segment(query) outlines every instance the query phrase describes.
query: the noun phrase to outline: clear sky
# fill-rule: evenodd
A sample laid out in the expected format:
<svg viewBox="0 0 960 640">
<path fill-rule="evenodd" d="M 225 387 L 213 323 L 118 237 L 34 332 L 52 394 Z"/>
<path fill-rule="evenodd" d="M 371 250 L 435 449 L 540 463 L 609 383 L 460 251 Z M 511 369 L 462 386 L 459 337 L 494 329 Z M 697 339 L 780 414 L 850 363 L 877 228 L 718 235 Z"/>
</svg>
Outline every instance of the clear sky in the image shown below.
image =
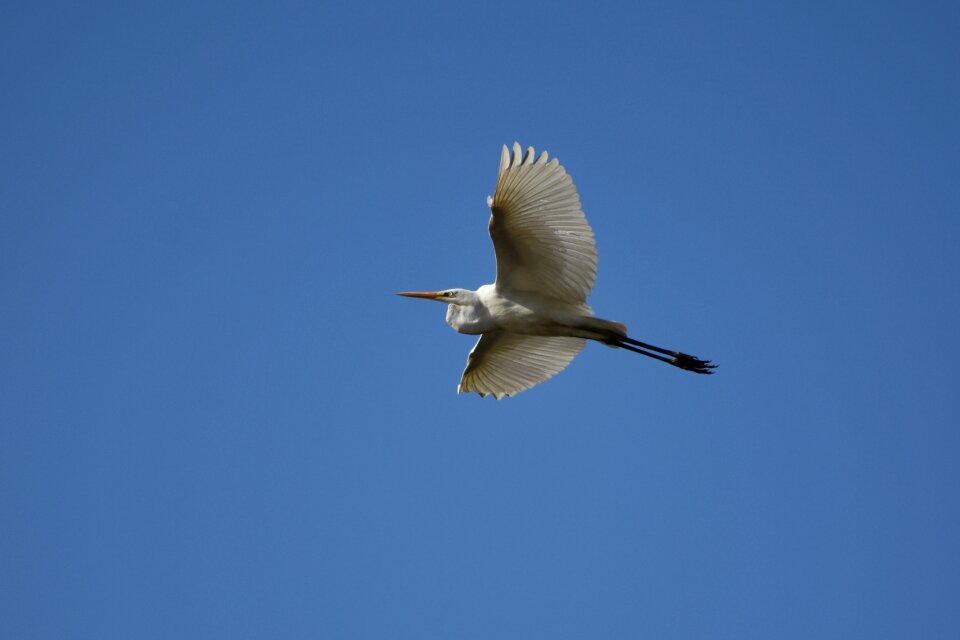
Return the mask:
<svg viewBox="0 0 960 640">
<path fill-rule="evenodd" d="M 960 5 L 954 2 L 646 3 L 13 2 L 0 11 L 0 632 L 3 638 L 552 638 L 957 638 L 960 632 L 960 424 L 957 418 L 960 298 Z M 501 145 L 516 140 L 558 156 L 574 179 L 597 237 L 601 270 L 591 303 L 600 315 L 627 323 L 635 337 L 718 361 L 717 376 L 698 376 L 593 343 L 556 379 L 502 402 L 454 392 L 473 339 L 450 330 L 441 305 L 395 297 L 394 291 L 478 286 L 494 279 L 485 198 L 493 190 Z"/>
</svg>

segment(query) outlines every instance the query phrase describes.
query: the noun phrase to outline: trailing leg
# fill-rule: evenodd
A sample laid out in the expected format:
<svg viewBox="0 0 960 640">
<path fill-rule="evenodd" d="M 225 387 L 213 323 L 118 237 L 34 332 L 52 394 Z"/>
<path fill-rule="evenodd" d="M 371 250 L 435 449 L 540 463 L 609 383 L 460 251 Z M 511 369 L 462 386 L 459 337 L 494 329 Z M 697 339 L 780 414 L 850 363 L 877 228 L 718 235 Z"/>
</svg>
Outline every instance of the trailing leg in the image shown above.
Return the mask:
<svg viewBox="0 0 960 640">
<path fill-rule="evenodd" d="M 685 370 L 701 374 L 712 374 L 716 366 L 710 362 L 682 352 L 668 350 L 641 342 L 624 335 L 610 334 L 604 342 L 610 345 L 626 349 L 658 360 Z"/>
</svg>

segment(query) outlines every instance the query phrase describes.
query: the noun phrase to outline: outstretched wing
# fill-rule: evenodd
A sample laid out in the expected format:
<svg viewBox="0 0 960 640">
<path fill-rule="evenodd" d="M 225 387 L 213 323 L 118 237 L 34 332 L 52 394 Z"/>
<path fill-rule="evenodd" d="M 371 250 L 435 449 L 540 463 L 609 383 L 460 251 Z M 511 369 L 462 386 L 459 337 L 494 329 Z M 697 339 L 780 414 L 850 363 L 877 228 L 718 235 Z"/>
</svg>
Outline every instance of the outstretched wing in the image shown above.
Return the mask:
<svg viewBox="0 0 960 640">
<path fill-rule="evenodd" d="M 497 260 L 496 288 L 505 292 L 530 291 L 565 302 L 583 303 L 595 284 L 598 260 L 593 233 L 581 209 L 579 197 L 572 180 L 556 159 L 548 161 L 548 155 L 545 151 L 537 159 L 531 146 L 524 157 L 519 143 L 514 143 L 512 159 L 506 144 L 503 149 L 495 194 L 487 199 L 492 213 L 489 225 Z"/>
<path fill-rule="evenodd" d="M 536 336 L 519 334 L 503 331 L 483 333 L 470 354 L 457 393 L 474 391 L 483 396 L 491 393 L 498 399 L 516 394 L 550 378 L 564 369 L 583 348 L 586 341 L 581 338 L 550 336 Z"/>
</svg>

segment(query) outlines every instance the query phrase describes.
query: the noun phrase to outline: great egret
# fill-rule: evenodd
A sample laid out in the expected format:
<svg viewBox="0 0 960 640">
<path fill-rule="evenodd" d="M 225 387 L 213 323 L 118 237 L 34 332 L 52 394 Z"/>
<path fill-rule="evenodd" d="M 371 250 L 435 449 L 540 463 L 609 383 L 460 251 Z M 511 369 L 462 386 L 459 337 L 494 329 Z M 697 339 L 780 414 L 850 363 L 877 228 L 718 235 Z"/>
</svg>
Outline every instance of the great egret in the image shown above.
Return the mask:
<svg viewBox="0 0 960 640">
<path fill-rule="evenodd" d="M 397 295 L 448 303 L 446 320 L 457 332 L 481 336 L 469 355 L 457 393 L 474 391 L 483 396 L 493 394 L 497 399 L 519 393 L 561 372 L 583 348 L 587 339 L 629 350 L 695 373 L 710 374 L 716 365 L 684 353 L 664 349 L 629 338 L 624 324 L 595 317 L 586 300 L 595 283 L 598 258 L 593 233 L 581 209 L 578 193 L 571 179 L 556 158 L 549 160 L 546 151 L 537 158 L 531 146 L 524 156 L 520 145 L 514 142 L 512 158 L 507 146 L 503 146 L 495 194 L 486 201 L 491 210 L 489 229 L 496 255 L 496 281 L 473 291 L 457 288 L 431 292 L 402 292 Z"/>
</svg>

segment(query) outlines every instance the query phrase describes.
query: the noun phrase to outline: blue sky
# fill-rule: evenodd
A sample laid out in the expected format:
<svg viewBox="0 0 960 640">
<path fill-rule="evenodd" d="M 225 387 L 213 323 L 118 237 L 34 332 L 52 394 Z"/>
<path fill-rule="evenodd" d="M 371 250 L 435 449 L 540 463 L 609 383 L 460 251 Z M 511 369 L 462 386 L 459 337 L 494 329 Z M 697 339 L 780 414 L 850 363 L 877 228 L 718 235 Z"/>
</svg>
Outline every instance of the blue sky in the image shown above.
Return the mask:
<svg viewBox="0 0 960 640">
<path fill-rule="evenodd" d="M 0 635 L 12 638 L 956 638 L 960 630 L 960 440 L 956 417 L 960 131 L 960 12 L 954 3 L 439 3 L 272 3 L 10 3 L 0 20 L 0 514 Z M 597 237 L 601 272 L 591 302 L 600 315 L 627 323 L 635 337 L 716 360 L 717 376 L 697 376 L 594 344 L 552 381 L 501 402 L 454 393 L 472 339 L 449 330 L 440 305 L 396 298 L 396 290 L 477 287 L 494 278 L 484 199 L 493 189 L 501 144 L 515 141 L 549 150 L 572 174 Z"/>
</svg>

